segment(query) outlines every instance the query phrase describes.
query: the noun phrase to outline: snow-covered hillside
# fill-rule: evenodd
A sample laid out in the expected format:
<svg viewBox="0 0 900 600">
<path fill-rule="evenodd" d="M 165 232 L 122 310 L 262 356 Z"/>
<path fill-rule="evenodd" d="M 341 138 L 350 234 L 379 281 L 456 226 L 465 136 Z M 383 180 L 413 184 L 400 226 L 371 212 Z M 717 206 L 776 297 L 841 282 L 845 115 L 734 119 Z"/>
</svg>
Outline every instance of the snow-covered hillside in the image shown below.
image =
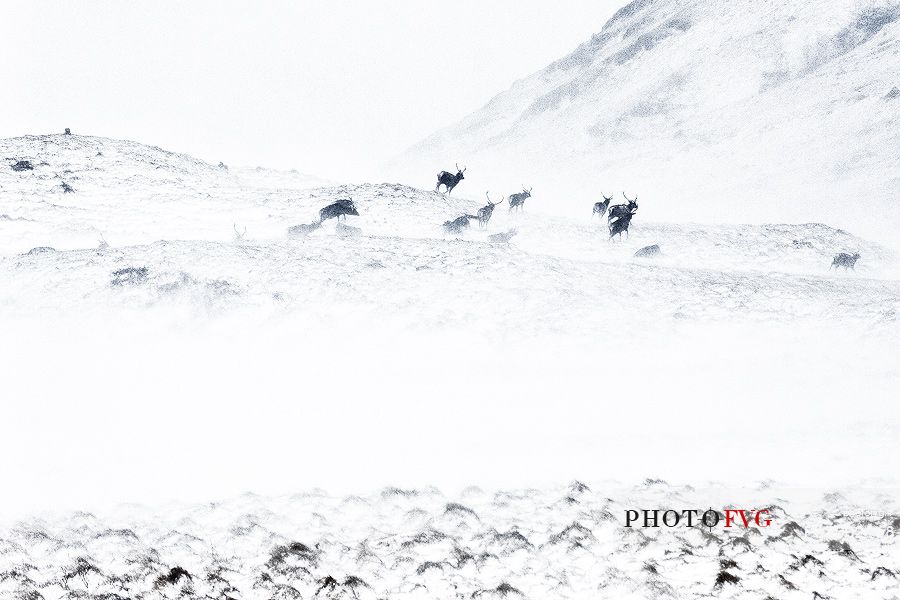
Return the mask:
<svg viewBox="0 0 900 600">
<path fill-rule="evenodd" d="M 322 185 L 327 182 L 294 172 L 215 166 L 189 156 L 129 141 L 77 135 L 39 135 L 0 140 L 0 220 L 4 227 L 0 242 L 0 253 L 23 252 L 34 246 L 52 245 L 60 249 L 94 247 L 103 236 L 114 245 L 160 240 L 205 237 L 227 239 L 233 236 L 233 223 L 243 221 L 246 209 L 263 204 L 271 198 L 283 197 L 299 189 Z M 13 167 L 21 160 L 33 168 L 16 171 Z M 165 222 L 158 219 L 159 214 L 165 214 Z"/>
<path fill-rule="evenodd" d="M 391 164 L 395 171 L 427 184 L 433 173 L 458 161 L 469 166 L 466 183 L 498 189 L 532 184 L 546 211 L 566 213 L 604 193 L 625 189 L 640 196 L 657 220 L 721 222 L 821 221 L 888 240 L 895 239 L 900 214 L 900 5 L 894 0 L 805 0 L 794 2 L 679 0 L 635 0 L 617 12 L 599 32 L 569 55 L 515 84 L 475 113 L 422 141 Z"/>
<path fill-rule="evenodd" d="M 509 213 L 502 204 L 484 231 L 475 223 L 462 235 L 447 235 L 443 222 L 475 211 L 482 203 L 464 196 L 447 196 L 399 184 L 366 184 L 311 188 L 309 179 L 289 176 L 284 187 L 261 186 L 251 177 L 215 167 L 189 157 L 126 142 L 63 135 L 5 140 L 6 154 L 33 163 L 31 171 L 0 167 L 0 239 L 3 306 L 9 311 L 30 311 L 37 304 L 62 310 L 164 302 L 197 293 L 213 304 L 284 309 L 364 321 L 380 313 L 425 326 L 511 332 L 604 330 L 622 325 L 605 317 L 614 306 L 618 316 L 634 314 L 647 318 L 781 319 L 810 318 L 895 323 L 900 289 L 895 279 L 899 266 L 893 251 L 826 225 L 749 225 L 647 224 L 640 210 L 628 239 L 609 241 L 604 220 L 589 218 L 587 211 L 571 218 Z M 361 214 L 343 223 L 330 222 L 306 235 L 290 235 L 291 226 L 316 222 L 320 207 L 350 196 Z M 830 270 L 831 260 L 837 252 L 860 252 L 862 257 L 854 273 Z M 662 254 L 650 259 L 633 257 L 637 248 L 658 244 Z M 490 242 L 491 233 L 517 231 L 509 243 Z M 62 191 L 62 181 L 75 191 Z"/>
<path fill-rule="evenodd" d="M 745 542 L 705 537 L 700 531 L 662 532 L 657 543 L 608 519 L 629 502 L 708 501 L 687 489 L 652 485 L 629 492 L 576 493 L 551 487 L 576 477 L 634 482 L 653 475 L 696 484 L 722 480 L 730 500 L 784 504 L 777 492 L 739 488 L 769 478 L 826 492 L 838 485 L 890 486 L 891 464 L 870 458 L 900 454 L 896 393 L 900 380 L 893 350 L 900 339 L 900 285 L 895 251 L 827 224 L 716 225 L 653 222 L 640 206 L 627 239 L 610 241 L 604 220 L 590 217 L 590 203 L 568 217 L 534 212 L 535 196 L 518 215 L 499 205 L 488 227 L 449 236 L 441 224 L 482 206 L 482 194 L 461 188 L 450 197 L 400 183 L 323 186 L 307 177 L 220 167 L 131 142 L 73 136 L 42 136 L 0 141 L 7 162 L 0 165 L 0 357 L 4 397 L 0 477 L 16 491 L 0 499 L 14 516 L 139 501 L 158 508 L 169 498 L 200 502 L 245 491 L 280 495 L 320 485 L 342 495 L 387 485 L 461 487 L 475 482 L 510 489 L 536 484 L 542 490 L 445 498 L 434 491 L 344 499 L 322 495 L 276 500 L 247 496 L 225 504 L 171 511 L 150 508 L 0 523 L 0 593 L 20 597 L 172 597 L 197 593 L 237 598 L 330 597 L 558 595 L 710 593 L 721 570 L 741 578 L 720 593 L 794 593 L 778 574 L 803 593 L 890 588 L 897 565 L 879 542 L 894 502 L 877 494 L 840 506 L 844 520 L 828 526 L 834 500 L 786 511 L 807 531 L 789 538 L 765 534 Z M 315 222 L 321 207 L 350 196 L 361 214 L 297 235 L 290 227 Z M 855 272 L 828 268 L 837 252 L 860 252 Z M 848 542 L 861 561 L 828 549 L 832 538 Z M 635 251 L 655 243 L 661 254 L 637 259 Z M 488 236 L 515 230 L 508 244 Z M 810 570 L 807 553 L 823 563 Z"/>
</svg>

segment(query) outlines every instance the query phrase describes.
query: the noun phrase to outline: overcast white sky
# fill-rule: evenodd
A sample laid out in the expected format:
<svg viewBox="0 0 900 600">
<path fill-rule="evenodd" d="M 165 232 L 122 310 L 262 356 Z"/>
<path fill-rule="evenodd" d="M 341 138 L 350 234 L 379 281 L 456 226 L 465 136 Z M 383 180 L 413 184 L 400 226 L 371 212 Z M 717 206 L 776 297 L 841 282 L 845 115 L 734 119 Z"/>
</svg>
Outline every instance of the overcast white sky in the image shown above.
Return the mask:
<svg viewBox="0 0 900 600">
<path fill-rule="evenodd" d="M 292 168 L 330 178 L 344 178 L 350 173 L 377 178 L 377 166 L 426 135 L 472 112 L 515 81 L 565 54 L 598 30 L 625 0 L 557 0 L 553 2 L 513 0 L 429 2 L 423 0 L 262 2 L 127 2 L 96 0 L 81 2 L 4 2 L 0 35 L 0 138 L 72 128 L 72 132 L 130 139 L 226 163 Z"/>
</svg>

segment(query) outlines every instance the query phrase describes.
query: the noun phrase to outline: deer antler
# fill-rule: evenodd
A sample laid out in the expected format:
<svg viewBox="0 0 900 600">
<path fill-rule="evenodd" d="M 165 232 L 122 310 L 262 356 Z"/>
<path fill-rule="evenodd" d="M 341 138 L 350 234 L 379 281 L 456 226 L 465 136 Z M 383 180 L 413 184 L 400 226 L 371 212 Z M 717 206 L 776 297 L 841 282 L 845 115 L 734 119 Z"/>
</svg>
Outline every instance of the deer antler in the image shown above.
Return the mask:
<svg viewBox="0 0 900 600">
<path fill-rule="evenodd" d="M 631 199 L 627 197 L 627 196 L 623 191 L 623 197 L 630 202 L 636 201 L 637 197 L 637 195 L 634 200 Z"/>
</svg>

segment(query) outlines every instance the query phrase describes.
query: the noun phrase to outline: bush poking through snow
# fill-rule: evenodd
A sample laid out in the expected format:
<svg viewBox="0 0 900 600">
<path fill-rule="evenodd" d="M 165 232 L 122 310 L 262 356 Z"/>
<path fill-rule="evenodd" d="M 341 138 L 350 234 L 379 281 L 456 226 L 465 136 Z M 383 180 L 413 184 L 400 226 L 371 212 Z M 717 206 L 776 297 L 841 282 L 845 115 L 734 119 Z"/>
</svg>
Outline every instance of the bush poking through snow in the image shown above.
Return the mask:
<svg viewBox="0 0 900 600">
<path fill-rule="evenodd" d="M 659 245 L 655 244 L 641 248 L 634 253 L 634 257 L 641 258 L 645 258 L 654 257 L 660 255 L 661 251 Z"/>
<path fill-rule="evenodd" d="M 494 589 L 477 591 L 472 594 L 472 598 L 497 598 L 520 597 L 524 597 L 524 594 L 519 590 L 507 582 L 503 582 Z"/>
<path fill-rule="evenodd" d="M 828 549 L 848 558 L 859 560 L 857 555 L 852 549 L 847 542 L 841 542 L 837 540 L 832 540 L 828 542 Z"/>
<path fill-rule="evenodd" d="M 293 237 L 305 237 L 322 227 L 321 221 L 317 221 L 312 223 L 292 226 L 288 228 L 288 236 Z"/>
<path fill-rule="evenodd" d="M 111 285 L 115 286 L 130 285 L 139 285 L 144 283 L 148 280 L 149 270 L 147 267 L 128 267 L 114 271 L 111 275 Z"/>
<path fill-rule="evenodd" d="M 719 572 L 716 578 L 714 586 L 715 589 L 720 589 L 726 584 L 730 584 L 735 585 L 740 582 L 740 577 L 727 572 L 723 570 Z"/>
</svg>

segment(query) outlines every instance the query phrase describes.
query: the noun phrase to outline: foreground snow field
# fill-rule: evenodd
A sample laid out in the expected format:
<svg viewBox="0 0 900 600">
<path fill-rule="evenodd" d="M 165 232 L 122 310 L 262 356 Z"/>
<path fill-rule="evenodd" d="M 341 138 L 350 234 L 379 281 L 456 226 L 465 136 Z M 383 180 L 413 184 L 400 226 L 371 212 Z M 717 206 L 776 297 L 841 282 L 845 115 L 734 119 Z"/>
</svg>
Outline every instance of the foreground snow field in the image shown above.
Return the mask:
<svg viewBox="0 0 900 600">
<path fill-rule="evenodd" d="M 299 174 L 219 167 L 141 144 L 80 136 L 33 136 L 0 142 L 0 363 L 3 367 L 2 477 L 7 518 L 0 519 L 0 592 L 23 598 L 206 596 L 219 598 L 326 597 L 474 597 L 634 597 L 718 594 L 753 597 L 841 596 L 845 589 L 889 594 L 900 566 L 891 537 L 899 509 L 890 457 L 900 455 L 900 372 L 894 355 L 900 336 L 900 269 L 895 251 L 828 224 L 720 225 L 654 222 L 656 198 L 643 197 L 628 240 L 609 242 L 604 221 L 590 219 L 590 202 L 579 213 L 551 216 L 534 210 L 537 193 L 520 216 L 498 207 L 488 228 L 448 237 L 440 224 L 482 206 L 481 192 L 457 189 L 451 197 L 397 183 L 330 185 Z M 676 503 L 780 505 L 785 512 L 768 532 L 710 537 L 698 530 L 626 532 L 620 523 L 624 508 Z M 288 228 L 313 222 L 322 206 L 352 196 L 361 215 L 293 237 Z M 641 481 L 647 476 L 717 488 L 598 485 L 592 491 L 552 487 L 573 479 Z M 250 490 L 276 496 L 318 486 L 334 493 L 271 498 L 244 496 L 223 503 L 164 508 L 167 498 L 200 503 Z M 493 489 L 537 489 L 446 497 L 426 486 L 454 489 L 488 481 Z M 861 253 L 855 272 L 828 268 L 837 252 Z M 348 497 L 390 483 L 425 490 Z M 661 255 L 635 259 L 637 249 L 656 243 Z M 849 543 L 856 556 L 828 549 L 832 540 Z M 170 585 L 164 579 L 177 566 L 191 573 Z M 487 236 L 516 229 L 509 243 L 492 242 Z M 721 570 L 741 580 L 713 588 Z M 128 500 L 155 508 L 110 508 Z M 832 493 L 851 484 L 871 491 Z M 756 484 L 773 478 L 791 490 Z M 62 511 L 97 507 L 96 514 Z M 34 168 L 13 170 L 20 159 Z"/>
<path fill-rule="evenodd" d="M 320 491 L 273 498 L 247 494 L 222 502 L 149 508 L 131 506 L 104 513 L 81 512 L 0 525 L 0 594 L 9 598 L 222 598 L 270 600 L 304 598 L 700 598 L 889 598 L 898 592 L 900 509 L 896 494 L 856 488 L 820 494 L 762 486 L 752 490 L 696 489 L 649 480 L 632 488 L 577 483 L 557 488 L 486 491 L 472 487 L 450 497 L 433 488 L 414 490 L 390 488 L 365 496 L 334 497 Z M 773 518 L 771 526 L 730 529 L 680 526 L 672 529 L 624 528 L 625 510 L 641 507 L 723 509 L 738 495 L 758 508 L 768 507 Z"/>
</svg>

